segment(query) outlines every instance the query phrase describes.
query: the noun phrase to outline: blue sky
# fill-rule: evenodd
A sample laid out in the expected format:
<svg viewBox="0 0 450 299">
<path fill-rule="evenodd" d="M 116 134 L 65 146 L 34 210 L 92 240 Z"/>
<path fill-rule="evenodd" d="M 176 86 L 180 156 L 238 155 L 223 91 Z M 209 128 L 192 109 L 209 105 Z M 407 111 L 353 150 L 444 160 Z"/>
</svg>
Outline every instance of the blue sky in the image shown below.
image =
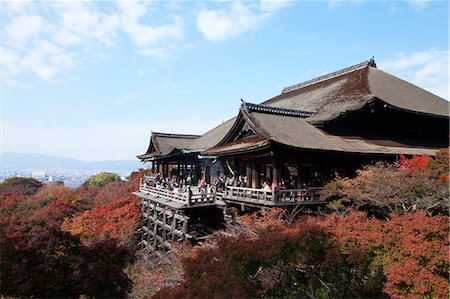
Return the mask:
<svg viewBox="0 0 450 299">
<path fill-rule="evenodd" d="M 35 152 L 59 156 L 66 156 L 87 160 L 131 159 L 146 150 L 150 131 L 202 134 L 237 113 L 241 99 L 257 103 L 279 94 L 283 88 L 362 61 L 374 56 L 379 68 L 448 99 L 448 5 L 446 1 L 398 1 L 394 2 L 350 1 L 291 2 L 287 1 L 195 2 L 190 1 L 64 2 L 2 2 L 2 32 L 1 55 L 2 77 L 1 99 L 2 117 L 2 151 Z"/>
</svg>

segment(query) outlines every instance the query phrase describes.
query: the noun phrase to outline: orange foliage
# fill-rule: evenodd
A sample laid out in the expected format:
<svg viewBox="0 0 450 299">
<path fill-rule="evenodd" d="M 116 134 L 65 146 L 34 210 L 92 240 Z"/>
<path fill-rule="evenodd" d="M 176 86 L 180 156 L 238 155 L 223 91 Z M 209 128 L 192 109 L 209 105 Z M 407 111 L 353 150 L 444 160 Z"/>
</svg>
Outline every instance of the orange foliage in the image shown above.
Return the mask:
<svg viewBox="0 0 450 299">
<path fill-rule="evenodd" d="M 242 217 L 249 227 L 257 227 L 257 238 L 244 232 L 240 235 L 222 234 L 215 237 L 215 242 L 195 248 L 192 253 L 183 259 L 184 281 L 180 286 L 170 289 L 166 288 L 159 291 L 154 298 L 189 298 L 206 297 L 210 298 L 287 297 L 291 298 L 308 297 L 383 297 L 387 295 L 392 298 L 445 298 L 449 291 L 448 273 L 449 265 L 448 216 L 427 216 L 424 212 L 406 213 L 399 215 L 392 215 L 390 220 L 384 221 L 368 217 L 364 212 L 354 212 L 347 216 L 332 215 L 327 217 L 302 216 L 294 225 L 286 227 L 278 224 L 279 218 L 276 212 Z"/>
<path fill-rule="evenodd" d="M 430 161 L 430 156 L 426 155 L 415 155 L 410 159 L 406 158 L 404 155 L 400 155 L 400 159 L 398 165 L 400 170 L 422 170 L 426 168 Z"/>
<path fill-rule="evenodd" d="M 65 220 L 61 227 L 63 231 L 67 231 L 75 235 L 80 235 L 82 241 L 86 243 L 90 243 L 95 240 L 116 239 L 119 244 L 125 246 L 133 246 L 134 241 L 134 236 L 137 230 L 138 220 L 140 216 L 139 206 L 139 202 L 137 198 L 121 198 L 116 200 L 112 203 L 107 205 L 96 207 L 91 210 L 86 211 L 82 214 Z"/>
<path fill-rule="evenodd" d="M 334 238 L 342 247 L 343 253 L 352 248 L 360 248 L 363 253 L 371 252 L 375 257 L 373 263 L 382 266 L 387 280 L 384 286 L 384 292 L 392 298 L 420 298 L 425 297 L 444 298 L 450 289 L 448 281 L 448 257 L 449 253 L 448 228 L 449 217 L 445 216 L 428 217 L 424 212 L 406 213 L 399 216 L 393 214 L 390 221 L 383 221 L 372 218 L 367 218 L 366 214 L 361 212 L 355 212 L 346 217 L 333 215 L 322 219 L 309 219 L 333 234 Z"/>
</svg>

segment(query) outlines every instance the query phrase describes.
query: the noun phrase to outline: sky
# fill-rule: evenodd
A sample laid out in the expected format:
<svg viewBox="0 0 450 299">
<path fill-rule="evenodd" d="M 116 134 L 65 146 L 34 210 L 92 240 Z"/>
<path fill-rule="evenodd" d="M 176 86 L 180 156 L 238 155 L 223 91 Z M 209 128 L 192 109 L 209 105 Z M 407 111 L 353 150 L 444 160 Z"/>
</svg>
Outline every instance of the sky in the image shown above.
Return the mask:
<svg viewBox="0 0 450 299">
<path fill-rule="evenodd" d="M 50 1 L 41 2 L 1 1 L 1 151 L 28 152 L 75 158 L 87 161 L 125 159 L 132 159 L 146 151 L 151 131 L 181 133 L 202 134 L 237 114 L 241 98 L 248 102 L 259 103 L 280 93 L 283 88 L 366 60 L 374 56 L 379 68 L 425 89 L 448 100 L 449 76 L 448 22 L 449 10 L 447 1 L 209 1 L 205 2 L 185 1 L 84 1 L 80 2 Z"/>
</svg>

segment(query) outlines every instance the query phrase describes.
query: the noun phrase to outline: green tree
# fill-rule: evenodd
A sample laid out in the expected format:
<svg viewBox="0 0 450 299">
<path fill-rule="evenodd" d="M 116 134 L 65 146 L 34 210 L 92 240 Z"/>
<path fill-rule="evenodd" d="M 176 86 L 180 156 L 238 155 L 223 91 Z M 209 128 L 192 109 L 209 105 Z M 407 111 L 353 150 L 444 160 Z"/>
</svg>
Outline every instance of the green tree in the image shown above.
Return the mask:
<svg viewBox="0 0 450 299">
<path fill-rule="evenodd" d="M 86 186 L 100 186 L 98 187 L 104 186 L 111 182 L 117 181 L 121 181 L 121 179 L 119 175 L 112 173 L 106 172 L 102 172 L 96 175 L 93 175 L 87 179 L 87 181 L 83 184 Z"/>
</svg>

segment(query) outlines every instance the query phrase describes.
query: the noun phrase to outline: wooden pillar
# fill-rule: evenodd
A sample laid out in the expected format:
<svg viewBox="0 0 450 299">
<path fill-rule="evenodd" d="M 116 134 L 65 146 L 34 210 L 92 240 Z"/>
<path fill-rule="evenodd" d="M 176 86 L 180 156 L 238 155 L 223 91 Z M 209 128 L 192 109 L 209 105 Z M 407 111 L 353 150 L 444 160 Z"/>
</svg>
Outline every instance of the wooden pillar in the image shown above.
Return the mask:
<svg viewBox="0 0 450 299">
<path fill-rule="evenodd" d="M 266 179 L 266 165 L 265 163 L 261 161 L 259 167 L 260 165 L 259 172 L 259 183 L 262 184 Z"/>
<path fill-rule="evenodd" d="M 297 182 L 297 187 L 295 188 L 300 189 L 302 188 L 302 174 L 303 170 L 301 169 L 301 165 L 298 161 L 297 166 L 297 179 L 296 184 Z"/>
<path fill-rule="evenodd" d="M 172 234 L 172 238 L 171 241 L 174 242 L 175 242 L 175 238 L 176 234 L 175 235 L 176 226 L 176 222 L 177 220 L 175 216 L 176 216 L 176 214 L 174 210 L 172 210 L 172 226 L 171 230 Z"/>
<path fill-rule="evenodd" d="M 167 162 L 164 164 L 165 172 L 165 177 L 169 177 L 169 164 Z"/>
<path fill-rule="evenodd" d="M 215 170 L 213 165 L 211 165 L 210 168 L 210 176 L 209 180 L 211 185 L 215 184 L 214 183 Z"/>
<path fill-rule="evenodd" d="M 157 246 L 157 242 L 158 226 L 157 221 L 158 213 L 156 204 L 154 208 L 153 222 L 154 226 L 153 229 L 153 238 L 154 236 L 153 245 L 153 249 L 156 250 Z"/>
<path fill-rule="evenodd" d="M 246 166 L 246 187 L 249 188 L 251 187 L 251 178 L 252 170 L 249 163 Z"/>
<path fill-rule="evenodd" d="M 152 220 L 152 214 L 154 213 L 154 209 L 156 209 L 156 207 L 154 204 L 150 203 L 147 211 L 147 241 L 147 249 L 149 249 L 151 245 L 150 244 L 152 235 L 154 237 L 152 233 L 152 229 L 153 229 L 152 225 L 154 225 L 154 224 Z"/>
<path fill-rule="evenodd" d="M 183 224 L 182 226 L 183 238 L 185 238 L 185 234 L 187 234 L 188 230 L 188 217 L 185 215 L 183 215 Z"/>
<path fill-rule="evenodd" d="M 156 172 L 155 171 L 155 163 L 156 162 L 152 161 L 152 173 Z"/>
<path fill-rule="evenodd" d="M 278 187 L 279 185 L 280 179 L 281 181 L 280 163 L 279 163 L 275 160 L 274 159 L 273 166 L 273 179 L 272 186 L 274 187 Z"/>
<path fill-rule="evenodd" d="M 258 188 L 259 182 L 259 174 L 257 166 L 255 162 L 254 161 L 251 165 L 252 173 L 252 181 L 251 179 L 252 184 L 251 187 L 254 188 Z"/>
<path fill-rule="evenodd" d="M 162 233 L 162 238 L 164 244 L 166 240 L 166 226 L 167 222 L 166 207 L 164 207 L 163 210 L 163 219 L 162 224 L 163 222 Z"/>
<path fill-rule="evenodd" d="M 157 173 L 160 174 L 160 162 L 156 162 L 157 169 Z"/>
</svg>

